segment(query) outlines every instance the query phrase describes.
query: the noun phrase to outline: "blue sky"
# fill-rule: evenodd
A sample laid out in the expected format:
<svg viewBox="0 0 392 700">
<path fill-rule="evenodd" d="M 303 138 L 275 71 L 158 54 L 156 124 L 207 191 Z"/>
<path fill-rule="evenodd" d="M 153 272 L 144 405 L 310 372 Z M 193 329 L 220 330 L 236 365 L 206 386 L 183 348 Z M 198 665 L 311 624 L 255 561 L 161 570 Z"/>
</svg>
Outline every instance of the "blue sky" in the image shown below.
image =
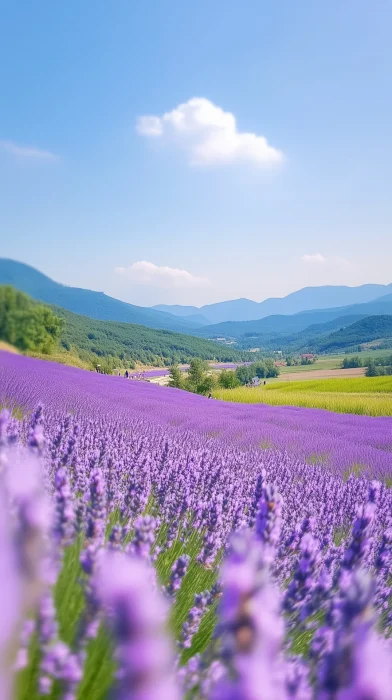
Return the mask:
<svg viewBox="0 0 392 700">
<path fill-rule="evenodd" d="M 137 304 L 174 303 L 199 304 L 244 296 L 259 300 L 316 284 L 355 284 L 392 281 L 392 220 L 390 190 L 392 175 L 392 42 L 392 4 L 381 0 L 351 0 L 266 2 L 262 0 L 181 2 L 176 0 L 152 0 L 148 3 L 99 0 L 30 3 L 16 0 L 2 7 L 0 54 L 1 109 L 0 114 L 0 255 L 30 263 L 60 282 L 99 290 Z"/>
</svg>

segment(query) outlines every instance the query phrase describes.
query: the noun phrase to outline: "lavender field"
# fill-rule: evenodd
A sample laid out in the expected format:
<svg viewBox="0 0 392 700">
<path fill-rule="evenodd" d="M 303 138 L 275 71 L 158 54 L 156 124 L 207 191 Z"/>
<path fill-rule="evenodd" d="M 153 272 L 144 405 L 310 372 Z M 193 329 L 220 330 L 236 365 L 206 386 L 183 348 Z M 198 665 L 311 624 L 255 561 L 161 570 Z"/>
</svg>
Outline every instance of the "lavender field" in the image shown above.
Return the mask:
<svg viewBox="0 0 392 700">
<path fill-rule="evenodd" d="M 391 599 L 392 526 L 392 419 L 330 414 L 320 410 L 225 403 L 170 389 L 0 353 L 1 457 L 0 524 L 1 566 L 0 698 L 78 698 L 251 700 L 316 699 L 323 700 L 387 700 L 392 698 Z"/>
</svg>

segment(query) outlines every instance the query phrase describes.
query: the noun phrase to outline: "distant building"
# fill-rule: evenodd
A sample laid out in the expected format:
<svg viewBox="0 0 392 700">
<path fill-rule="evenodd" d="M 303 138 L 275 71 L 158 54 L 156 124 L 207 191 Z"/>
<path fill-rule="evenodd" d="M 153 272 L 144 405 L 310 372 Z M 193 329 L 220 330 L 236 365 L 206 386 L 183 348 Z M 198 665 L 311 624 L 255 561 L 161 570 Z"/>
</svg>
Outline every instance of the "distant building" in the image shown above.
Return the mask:
<svg viewBox="0 0 392 700">
<path fill-rule="evenodd" d="M 304 359 L 308 359 L 310 360 L 314 358 L 314 355 L 312 354 L 301 354 L 301 358 Z"/>
<path fill-rule="evenodd" d="M 253 348 L 249 349 L 249 352 L 255 353 L 260 351 L 260 348 Z"/>
</svg>

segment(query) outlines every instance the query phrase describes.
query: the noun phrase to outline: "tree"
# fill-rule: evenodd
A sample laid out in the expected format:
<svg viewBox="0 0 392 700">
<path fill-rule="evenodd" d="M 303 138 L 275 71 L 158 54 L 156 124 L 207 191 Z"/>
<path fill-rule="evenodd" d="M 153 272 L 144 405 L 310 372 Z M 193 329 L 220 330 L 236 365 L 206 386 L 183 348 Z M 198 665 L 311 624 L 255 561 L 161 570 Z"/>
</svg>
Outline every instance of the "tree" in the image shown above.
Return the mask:
<svg viewBox="0 0 392 700">
<path fill-rule="evenodd" d="M 205 361 L 198 358 L 195 358 L 190 361 L 190 367 L 188 372 L 187 383 L 189 390 L 198 394 L 197 387 L 202 384 L 207 372 L 209 369 L 208 363 Z"/>
<path fill-rule="evenodd" d="M 249 383 L 254 376 L 254 371 L 251 366 L 242 365 L 244 366 L 238 366 L 235 372 L 237 378 L 242 385 Z"/>
<path fill-rule="evenodd" d="M 174 364 L 170 369 L 169 377 L 169 381 L 168 385 L 171 387 L 176 388 L 182 388 L 183 386 L 183 378 L 180 370 L 178 364 Z"/>
<path fill-rule="evenodd" d="M 354 357 L 345 357 L 342 362 L 341 366 L 343 369 L 354 368 L 362 367 L 362 362 L 361 358 L 357 356 L 352 356 Z"/>
<path fill-rule="evenodd" d="M 235 372 L 233 371 L 222 370 L 219 376 L 218 381 L 219 385 L 223 388 L 227 389 L 231 389 L 240 386 L 240 382 Z"/>
<path fill-rule="evenodd" d="M 26 295 L 10 286 L 0 287 L 0 338 L 13 345 L 24 352 L 37 352 L 49 354 L 53 349 L 59 339 L 63 326 L 63 320 L 58 318 L 50 308 L 33 300 Z"/>
<path fill-rule="evenodd" d="M 373 360 L 369 360 L 368 365 L 366 371 L 366 376 L 369 377 L 373 377 L 378 376 L 379 372 L 378 369 Z"/>
<path fill-rule="evenodd" d="M 266 365 L 262 362 L 258 362 L 251 366 L 255 369 L 254 370 L 253 376 L 255 376 L 259 378 L 263 378 L 267 376 Z"/>
<path fill-rule="evenodd" d="M 200 383 L 198 384 L 197 389 L 197 393 L 202 395 L 206 395 L 212 392 L 213 389 L 215 385 L 215 381 L 213 376 L 210 374 L 206 374 Z"/>
</svg>

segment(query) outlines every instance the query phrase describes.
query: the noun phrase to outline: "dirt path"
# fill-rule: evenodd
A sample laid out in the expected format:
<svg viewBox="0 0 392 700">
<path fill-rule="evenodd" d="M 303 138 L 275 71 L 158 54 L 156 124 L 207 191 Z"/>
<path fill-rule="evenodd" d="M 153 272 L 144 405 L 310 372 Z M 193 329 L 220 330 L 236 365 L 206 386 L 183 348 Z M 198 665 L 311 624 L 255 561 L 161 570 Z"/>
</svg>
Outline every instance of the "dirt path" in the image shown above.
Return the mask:
<svg viewBox="0 0 392 700">
<path fill-rule="evenodd" d="M 290 381 L 296 381 L 309 380 L 333 378 L 356 377 L 364 376 L 366 368 L 360 367 L 359 368 L 343 369 L 329 369 L 299 372 L 285 373 L 280 375 L 277 381 L 281 382 Z"/>
</svg>

